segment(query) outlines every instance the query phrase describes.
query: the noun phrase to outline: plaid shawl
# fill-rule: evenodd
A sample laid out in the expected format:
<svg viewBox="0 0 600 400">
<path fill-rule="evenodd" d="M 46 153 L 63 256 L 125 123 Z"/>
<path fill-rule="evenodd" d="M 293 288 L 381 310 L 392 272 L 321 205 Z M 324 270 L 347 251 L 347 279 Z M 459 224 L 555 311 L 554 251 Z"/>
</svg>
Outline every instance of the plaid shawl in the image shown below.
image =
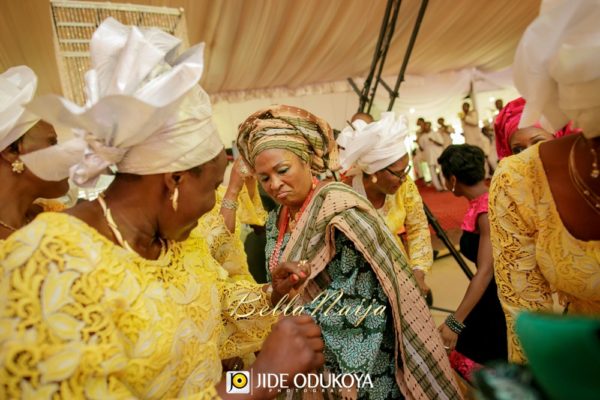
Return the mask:
<svg viewBox="0 0 600 400">
<path fill-rule="evenodd" d="M 377 213 L 366 198 L 360 196 L 348 186 L 341 183 L 327 183 L 317 188 L 312 200 L 300 219 L 282 255 L 283 260 L 297 261 L 303 259 L 310 260 L 311 274 L 302 291 L 302 301 L 308 302 L 315 298 L 325 287 L 328 279 L 323 279 L 327 265 L 336 253 L 334 231 L 338 230 L 348 237 L 371 266 L 388 298 L 394 321 L 396 341 L 396 361 L 399 366 L 396 370 L 396 380 L 406 399 L 458 399 L 462 398 L 442 342 L 427 306 L 415 282 L 411 269 L 396 242 Z"/>
</svg>

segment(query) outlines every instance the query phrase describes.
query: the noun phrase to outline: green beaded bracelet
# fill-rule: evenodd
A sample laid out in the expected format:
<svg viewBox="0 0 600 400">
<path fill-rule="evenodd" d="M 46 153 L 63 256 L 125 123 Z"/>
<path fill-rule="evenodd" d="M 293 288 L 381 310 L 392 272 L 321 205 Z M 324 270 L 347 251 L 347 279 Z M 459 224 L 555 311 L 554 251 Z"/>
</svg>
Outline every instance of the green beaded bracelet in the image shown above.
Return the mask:
<svg viewBox="0 0 600 400">
<path fill-rule="evenodd" d="M 451 314 L 446 318 L 445 323 L 451 330 L 457 334 L 460 334 L 462 331 L 466 326 L 462 323 L 457 320 L 456 319 L 453 314 Z"/>
</svg>

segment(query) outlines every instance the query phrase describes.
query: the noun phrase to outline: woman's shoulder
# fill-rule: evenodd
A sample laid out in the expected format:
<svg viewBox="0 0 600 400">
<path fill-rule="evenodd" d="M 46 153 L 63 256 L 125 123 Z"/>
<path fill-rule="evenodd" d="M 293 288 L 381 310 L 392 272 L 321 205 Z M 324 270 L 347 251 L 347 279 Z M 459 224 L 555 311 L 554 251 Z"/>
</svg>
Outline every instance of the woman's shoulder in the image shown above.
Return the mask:
<svg viewBox="0 0 600 400">
<path fill-rule="evenodd" d="M 540 161 L 539 150 L 539 144 L 529 148 L 521 153 L 507 157 L 500 161 L 499 165 L 494 174 L 494 179 L 497 177 L 512 177 L 515 179 L 525 180 L 534 178 L 543 168 Z"/>
<path fill-rule="evenodd" d="M 510 156 L 502 160 L 492 179 L 489 194 L 489 206 L 492 217 L 496 215 L 501 216 L 506 214 L 519 215 L 519 221 L 527 221 L 531 223 L 538 218 L 539 204 L 545 202 L 544 198 L 548 193 L 548 183 L 539 156 L 539 144 L 538 144 L 517 155 Z"/>
<path fill-rule="evenodd" d="M 400 185 L 400 187 L 396 193 L 396 198 L 405 198 L 413 196 L 416 194 L 419 195 L 418 187 L 417 186 L 415 182 L 409 177 L 407 177 L 405 181 Z"/>
<path fill-rule="evenodd" d="M 538 144 L 517 155 L 510 156 L 502 160 L 494 174 L 491 182 L 490 191 L 490 197 L 494 198 L 499 192 L 512 193 L 517 197 L 530 196 L 539 197 L 543 190 L 544 185 L 547 185 L 544 169 L 539 157 L 539 144 Z"/>
<path fill-rule="evenodd" d="M 352 193 L 358 195 L 352 187 L 351 184 L 347 184 L 343 182 L 333 181 L 324 181 L 319 184 L 320 188 L 318 191 L 321 193 Z"/>
<path fill-rule="evenodd" d="M 7 263 L 9 259 L 24 261 L 33 255 L 39 249 L 43 248 L 50 252 L 45 257 L 66 255 L 67 253 L 78 254 L 83 252 L 74 249 L 86 249 L 91 251 L 90 245 L 99 241 L 108 241 L 90 226 L 77 218 L 64 213 L 50 212 L 45 212 L 38 215 L 31 223 L 14 233 L 2 243 L 2 248 L 0 252 L 0 258 L 3 264 Z"/>
<path fill-rule="evenodd" d="M 67 238 L 76 232 L 85 232 L 91 234 L 98 234 L 94 229 L 83 221 L 76 217 L 63 212 L 42 212 L 32 222 L 20 230 L 24 232 L 41 231 L 48 235 L 57 235 Z"/>
</svg>

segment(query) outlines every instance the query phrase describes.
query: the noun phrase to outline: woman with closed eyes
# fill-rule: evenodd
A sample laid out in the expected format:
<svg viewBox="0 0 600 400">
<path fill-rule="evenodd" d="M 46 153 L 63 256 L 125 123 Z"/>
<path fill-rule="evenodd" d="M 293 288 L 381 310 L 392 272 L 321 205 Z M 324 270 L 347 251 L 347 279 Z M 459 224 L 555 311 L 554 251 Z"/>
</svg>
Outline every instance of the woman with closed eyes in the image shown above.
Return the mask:
<svg viewBox="0 0 600 400">
<path fill-rule="evenodd" d="M 322 119 L 304 110 L 279 104 L 259 111 L 248 117 L 240 127 L 237 141 L 242 157 L 252 169 L 263 188 L 279 205 L 268 217 L 266 254 L 269 275 L 279 263 L 305 260 L 311 266 L 307 281 L 297 289 L 295 303 L 303 305 L 304 311 L 314 316 L 322 331 L 325 344 L 325 372 L 369 374 L 374 387 L 353 388 L 338 394 L 350 399 L 387 399 L 410 398 L 421 399 L 461 397 L 440 339 L 424 299 L 413 276 L 413 272 L 402 250 L 369 201 L 355 192 L 349 185 L 336 182 L 318 182 L 314 176 L 337 168 L 337 148 L 330 126 Z M 318 305 L 323 302 L 332 309 L 327 313 Z M 363 310 L 370 306 L 371 312 L 356 312 L 361 306 Z M 301 398 L 301 392 L 292 394 Z"/>
</svg>

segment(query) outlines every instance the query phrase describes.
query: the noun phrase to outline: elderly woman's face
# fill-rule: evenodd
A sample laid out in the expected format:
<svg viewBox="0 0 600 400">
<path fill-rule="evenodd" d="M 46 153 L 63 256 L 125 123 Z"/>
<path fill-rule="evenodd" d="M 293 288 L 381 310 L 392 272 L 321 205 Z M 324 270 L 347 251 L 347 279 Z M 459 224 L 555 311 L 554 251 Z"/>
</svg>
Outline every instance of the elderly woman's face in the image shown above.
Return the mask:
<svg viewBox="0 0 600 400">
<path fill-rule="evenodd" d="M 257 178 L 267 194 L 280 204 L 290 207 L 300 207 L 308 195 L 312 185 L 312 176 L 309 165 L 303 161 L 293 153 L 287 150 L 281 149 L 268 149 L 259 153 L 256 157 L 254 163 L 254 167 Z"/>
<path fill-rule="evenodd" d="M 227 158 L 225 152 L 223 151 L 213 159 L 200 167 L 200 172 L 187 171 L 182 173 L 178 187 L 179 195 L 178 207 L 177 211 L 172 210 L 171 199 L 167 200 L 165 207 L 167 211 L 163 220 L 162 227 L 164 237 L 174 240 L 182 241 L 188 238 L 191 232 L 197 225 L 200 217 L 214 208 L 216 202 L 215 195 L 216 190 L 222 181 L 227 163 Z"/>
<path fill-rule="evenodd" d="M 400 187 L 407 179 L 409 170 L 409 158 L 407 154 L 394 163 L 383 169 L 375 173 L 377 180 L 375 184 L 380 191 L 388 195 L 392 195 L 396 193 Z"/>
<path fill-rule="evenodd" d="M 553 139 L 553 135 L 542 129 L 537 127 L 531 127 L 523 128 L 518 130 L 510 136 L 509 144 L 512 154 L 517 154 L 534 145 L 537 143 Z"/>
</svg>

